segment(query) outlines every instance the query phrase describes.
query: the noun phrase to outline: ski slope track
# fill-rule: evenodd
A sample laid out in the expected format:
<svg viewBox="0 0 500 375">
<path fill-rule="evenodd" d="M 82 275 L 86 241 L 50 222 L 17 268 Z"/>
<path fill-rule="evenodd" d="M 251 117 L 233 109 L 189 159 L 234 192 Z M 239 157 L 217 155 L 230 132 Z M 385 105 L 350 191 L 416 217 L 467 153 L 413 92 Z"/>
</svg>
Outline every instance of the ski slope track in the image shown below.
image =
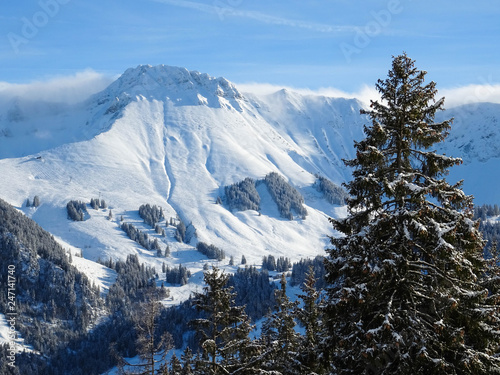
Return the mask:
<svg viewBox="0 0 500 375">
<path fill-rule="evenodd" d="M 193 272 L 192 281 L 200 281 L 203 262 L 215 263 L 195 251 L 196 242 L 201 241 L 220 247 L 228 256 L 220 265 L 226 266 L 232 254 L 237 265 L 243 254 L 250 264 L 260 265 L 263 255 L 285 256 L 294 260 L 323 254 L 333 232 L 327 218 L 345 215 L 345 207 L 331 205 L 314 189 L 315 174 L 320 174 L 339 184 L 351 178 L 341 159 L 354 158 L 353 141 L 363 139 L 362 127 L 369 121 L 359 114 L 362 105 L 357 100 L 298 94 L 287 90 L 260 96 L 240 92 L 227 80 L 180 68 L 160 65 L 131 68 L 103 91 L 76 105 L 25 102 L 19 97 L 0 105 L 0 197 L 22 210 L 76 253 L 91 261 L 110 258 L 125 259 L 128 254 L 139 254 L 140 260 L 160 269 L 163 262 L 170 265 L 183 264 Z M 500 106 L 491 104 L 449 110 L 443 116 L 458 114 L 448 142 L 441 147 L 447 154 L 464 157 L 465 163 L 450 174 L 449 179 L 465 179 L 466 193 L 474 194 L 479 202 L 499 203 L 500 196 L 491 186 L 497 179 L 488 170 L 499 167 L 498 131 Z M 258 181 L 271 172 L 278 172 L 305 197 L 307 218 L 282 219 L 264 184 L 258 186 L 262 212 L 250 211 L 231 212 L 226 205 L 215 204 L 217 197 L 223 197 L 225 186 L 250 177 Z M 178 217 L 197 231 L 188 245 L 174 240 L 175 228 L 167 227 L 167 237 L 159 237 L 138 215 L 139 206 L 147 203 L 162 207 L 167 219 Z M 131 241 L 120 228 L 121 217 L 171 248 L 171 257 L 163 258 Z M 66 204 L 70 200 L 89 202 L 91 198 L 105 199 L 108 209 L 90 210 L 88 220 L 76 223 L 67 219 Z M 41 205 L 37 208 L 25 208 L 25 200 L 40 196 Z M 110 275 L 103 275 L 100 282 L 108 286 Z M 187 293 L 194 288 L 188 285 L 183 287 Z M 475 132 L 470 132 L 470 124 L 475 124 Z"/>
</svg>

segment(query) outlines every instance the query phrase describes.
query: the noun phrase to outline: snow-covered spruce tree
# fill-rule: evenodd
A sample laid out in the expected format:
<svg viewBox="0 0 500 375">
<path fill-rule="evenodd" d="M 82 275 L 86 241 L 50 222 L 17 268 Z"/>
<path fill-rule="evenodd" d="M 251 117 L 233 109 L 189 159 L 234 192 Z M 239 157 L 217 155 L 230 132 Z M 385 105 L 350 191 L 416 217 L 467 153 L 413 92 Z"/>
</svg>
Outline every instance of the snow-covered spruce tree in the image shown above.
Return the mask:
<svg viewBox="0 0 500 375">
<path fill-rule="evenodd" d="M 268 315 L 262 326 L 262 333 L 261 338 L 262 344 L 266 347 L 265 362 L 262 367 L 262 371 L 269 371 L 270 374 L 277 375 L 281 374 L 286 375 L 310 374 L 309 369 L 305 368 L 298 359 L 298 352 L 300 349 L 300 335 L 296 331 L 295 313 L 298 307 L 298 301 L 290 301 L 286 292 L 287 281 L 283 273 L 280 282 L 281 288 L 275 291 L 276 306 L 274 311 Z"/>
<path fill-rule="evenodd" d="M 314 268 L 311 264 L 305 280 L 301 287 L 302 294 L 298 295 L 302 302 L 302 306 L 296 309 L 295 313 L 299 321 L 302 325 L 304 329 L 304 335 L 300 336 L 300 349 L 298 354 L 298 358 L 304 368 L 307 368 L 309 374 L 320 374 L 324 373 L 323 363 L 320 359 L 319 341 L 321 336 L 322 319 L 320 307 L 320 292 L 316 288 L 316 284 L 317 280 L 315 276 Z"/>
<path fill-rule="evenodd" d="M 434 81 L 424 86 L 425 71 L 416 70 L 413 60 L 405 54 L 394 57 L 388 78 L 375 84 L 383 101 L 371 102 L 371 111 L 362 111 L 372 119 L 372 125 L 365 128 L 366 139 L 355 144 L 357 158 L 344 162 L 353 169 L 353 180 L 346 184 L 349 194 L 347 219 L 332 220 L 333 227 L 345 236 L 331 239 L 333 246 L 326 261 L 328 289 L 328 298 L 325 308 L 327 333 L 324 350 L 331 364 L 331 372 L 341 374 L 485 374 L 500 373 L 499 344 L 499 313 L 497 292 L 489 287 L 498 274 L 496 263 L 486 261 L 483 256 L 484 243 L 476 222 L 472 220 L 472 197 L 464 194 L 459 183 L 451 185 L 445 179 L 448 168 L 461 163 L 460 159 L 437 154 L 429 148 L 445 139 L 452 120 L 434 123 L 435 112 L 443 108 L 444 98 L 435 101 L 436 90 Z"/>
<path fill-rule="evenodd" d="M 190 348 L 186 347 L 181 357 L 181 361 L 183 365 L 183 368 L 181 374 L 184 375 L 192 375 L 194 374 L 193 369 L 193 365 L 194 359 L 193 354 Z"/>
<path fill-rule="evenodd" d="M 182 373 L 182 364 L 181 362 L 174 353 L 171 358 L 170 361 L 170 371 L 168 372 L 164 372 L 170 375 L 181 375 Z"/>
<path fill-rule="evenodd" d="M 192 322 L 201 336 L 200 345 L 203 351 L 202 360 L 197 362 L 196 373 L 203 374 L 254 374 L 258 373 L 255 366 L 259 364 L 258 357 L 254 359 L 255 349 L 248 335 L 253 328 L 243 306 L 234 306 L 235 294 L 232 287 L 227 286 L 229 276 L 214 266 L 212 270 L 204 272 L 204 280 L 206 284 L 204 288 L 204 293 L 196 293 L 194 303 L 197 309 L 204 313 L 204 317 L 197 319 Z"/>
</svg>

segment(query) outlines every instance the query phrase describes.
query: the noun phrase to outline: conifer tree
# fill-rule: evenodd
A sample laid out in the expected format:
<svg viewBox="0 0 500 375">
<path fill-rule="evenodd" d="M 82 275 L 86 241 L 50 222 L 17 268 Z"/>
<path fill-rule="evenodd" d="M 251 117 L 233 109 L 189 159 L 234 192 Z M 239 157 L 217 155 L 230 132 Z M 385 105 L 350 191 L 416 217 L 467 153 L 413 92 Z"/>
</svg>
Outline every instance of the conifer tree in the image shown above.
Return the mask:
<svg viewBox="0 0 500 375">
<path fill-rule="evenodd" d="M 275 311 L 268 316 L 262 327 L 262 339 L 267 350 L 268 354 L 268 360 L 263 369 L 279 374 L 301 374 L 306 373 L 306 369 L 301 364 L 298 360 L 299 340 L 299 335 L 295 330 L 295 312 L 298 306 L 298 301 L 292 301 L 288 298 L 286 290 L 287 282 L 283 273 L 280 282 L 282 288 L 275 291 L 276 306 Z"/>
<path fill-rule="evenodd" d="M 181 375 L 182 373 L 182 364 L 181 362 L 174 353 L 171 358 L 170 361 L 170 370 L 169 374 L 172 375 Z"/>
<path fill-rule="evenodd" d="M 169 350 L 173 348 L 173 339 L 170 333 L 166 332 L 161 333 L 159 330 L 159 324 L 158 320 L 161 313 L 161 303 L 157 300 L 161 297 L 156 290 L 146 294 L 146 300 L 143 304 L 139 305 L 133 313 L 134 327 L 137 334 L 136 346 L 141 363 L 135 364 L 131 364 L 122 357 L 118 355 L 117 357 L 121 371 L 125 368 L 135 369 L 140 369 L 140 374 L 156 375 L 158 370 L 162 373 L 168 373 L 168 368 L 166 365 L 166 355 Z"/>
<path fill-rule="evenodd" d="M 181 357 L 183 368 L 181 374 L 184 375 L 192 375 L 194 374 L 193 369 L 193 364 L 194 360 L 192 350 L 188 347 L 187 346 Z"/>
<path fill-rule="evenodd" d="M 208 374 L 227 374 L 235 372 L 239 374 L 253 374 L 255 370 L 251 359 L 252 345 L 248 335 L 252 329 L 249 319 L 244 311 L 244 306 L 234 306 L 235 294 L 232 287 L 227 286 L 229 276 L 222 272 L 218 268 L 214 267 L 205 273 L 204 278 L 205 284 L 204 293 L 198 293 L 195 297 L 195 305 L 197 309 L 205 313 L 205 317 L 192 321 L 201 336 L 200 345 L 203 351 L 202 360 L 196 365 Z"/>
<path fill-rule="evenodd" d="M 349 191 L 348 215 L 345 219 L 331 220 L 334 228 L 345 235 L 331 240 L 333 246 L 326 261 L 328 287 L 328 300 L 324 310 L 328 335 L 324 342 L 324 353 L 332 363 L 331 372 L 341 374 L 491 374 L 500 372 L 500 362 L 498 358 L 499 324 L 498 295 L 492 280 L 498 277 L 498 267 L 495 262 L 487 262 L 483 256 L 484 243 L 476 222 L 472 221 L 472 197 L 464 194 L 459 183 L 451 185 L 444 177 L 450 167 L 461 163 L 461 159 L 438 154 L 430 148 L 435 144 L 444 140 L 452 120 L 434 123 L 436 111 L 443 109 L 444 98 L 435 101 L 437 91 L 434 81 L 424 85 L 425 71 L 417 70 L 412 60 L 404 54 L 394 58 L 387 79 L 378 81 L 376 87 L 381 95 L 381 101 L 372 101 L 371 110 L 362 112 L 370 117 L 372 124 L 365 127 L 366 139 L 355 143 L 356 158 L 344 162 L 353 169 L 353 180 L 345 185 Z"/>
<path fill-rule="evenodd" d="M 309 369 L 309 373 L 319 374 L 323 372 L 322 362 L 319 357 L 319 339 L 321 336 L 322 320 L 320 308 L 320 293 L 316 288 L 316 279 L 313 265 L 311 265 L 308 272 L 305 280 L 301 287 L 303 294 L 297 295 L 302 301 L 302 307 L 296 310 L 296 316 L 304 328 L 305 334 L 300 337 L 300 341 L 299 360 L 305 368 Z"/>
</svg>

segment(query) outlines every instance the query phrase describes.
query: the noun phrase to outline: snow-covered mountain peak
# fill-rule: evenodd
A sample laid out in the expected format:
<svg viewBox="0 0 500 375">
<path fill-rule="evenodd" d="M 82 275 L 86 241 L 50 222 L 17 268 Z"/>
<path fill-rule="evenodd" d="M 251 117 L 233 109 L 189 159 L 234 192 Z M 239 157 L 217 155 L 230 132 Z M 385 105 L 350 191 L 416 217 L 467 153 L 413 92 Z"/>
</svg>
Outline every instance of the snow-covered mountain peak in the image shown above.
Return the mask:
<svg viewBox="0 0 500 375">
<path fill-rule="evenodd" d="M 223 77 L 216 78 L 204 73 L 196 71 L 190 71 L 185 68 L 165 65 L 152 66 L 148 65 L 141 65 L 128 69 L 104 91 L 90 99 L 100 105 L 111 101 L 111 111 L 117 107 L 122 107 L 131 101 L 144 99 L 151 100 L 171 100 L 177 105 L 205 105 L 216 108 L 230 105 L 239 110 L 242 109 L 237 101 L 243 97 L 233 84 Z"/>
</svg>

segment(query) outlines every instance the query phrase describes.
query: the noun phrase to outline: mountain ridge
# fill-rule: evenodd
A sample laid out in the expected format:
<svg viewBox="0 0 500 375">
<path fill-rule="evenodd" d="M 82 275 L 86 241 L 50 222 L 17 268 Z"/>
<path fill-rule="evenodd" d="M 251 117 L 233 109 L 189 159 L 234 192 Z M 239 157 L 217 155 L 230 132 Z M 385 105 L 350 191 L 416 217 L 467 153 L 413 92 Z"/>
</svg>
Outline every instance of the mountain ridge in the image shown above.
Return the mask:
<svg viewBox="0 0 500 375">
<path fill-rule="evenodd" d="M 152 66 L 148 65 L 141 65 L 128 69 L 104 90 L 92 96 L 88 101 L 95 101 L 104 102 L 118 98 L 123 101 L 132 100 L 137 97 L 160 100 L 168 98 L 180 105 L 205 105 L 217 107 L 227 104 L 219 99 L 223 98 L 230 101 L 233 106 L 240 107 L 234 99 L 244 99 L 242 95 L 233 84 L 223 77 L 214 78 L 205 73 L 201 73 L 197 71 L 190 71 L 185 68 L 163 65 Z"/>
</svg>

